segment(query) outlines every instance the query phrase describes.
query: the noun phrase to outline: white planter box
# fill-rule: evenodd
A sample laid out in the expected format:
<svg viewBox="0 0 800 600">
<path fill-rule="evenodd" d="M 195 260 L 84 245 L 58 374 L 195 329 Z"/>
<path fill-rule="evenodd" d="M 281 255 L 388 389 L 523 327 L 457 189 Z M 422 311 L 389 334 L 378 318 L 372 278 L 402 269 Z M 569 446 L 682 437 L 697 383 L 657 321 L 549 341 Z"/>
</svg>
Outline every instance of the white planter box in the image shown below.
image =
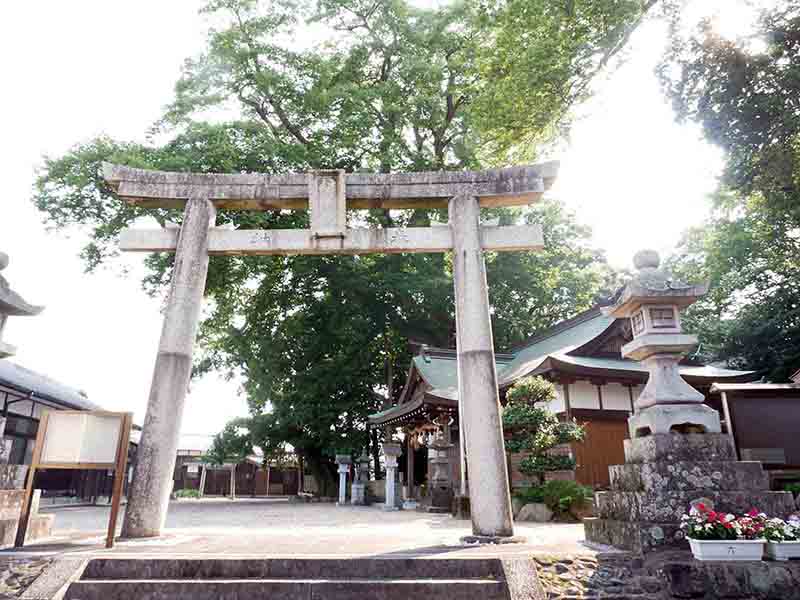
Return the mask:
<svg viewBox="0 0 800 600">
<path fill-rule="evenodd" d="M 779 561 L 784 561 L 796 558 L 800 558 L 800 541 L 775 542 L 767 542 L 766 553 L 769 558 Z"/>
<path fill-rule="evenodd" d="M 762 559 L 764 550 L 765 540 L 703 540 L 689 539 L 691 550 L 696 559 L 702 561 L 757 561 Z"/>
</svg>

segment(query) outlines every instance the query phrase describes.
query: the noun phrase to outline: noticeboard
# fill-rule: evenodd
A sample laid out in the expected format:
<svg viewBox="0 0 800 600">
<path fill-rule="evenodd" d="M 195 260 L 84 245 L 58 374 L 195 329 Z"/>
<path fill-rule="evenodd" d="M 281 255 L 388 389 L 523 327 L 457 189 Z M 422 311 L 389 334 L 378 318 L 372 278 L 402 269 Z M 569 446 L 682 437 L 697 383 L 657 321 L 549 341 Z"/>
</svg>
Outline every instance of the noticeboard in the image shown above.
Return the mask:
<svg viewBox="0 0 800 600">
<path fill-rule="evenodd" d="M 23 547 L 29 519 L 34 480 L 37 470 L 48 469 L 70 469 L 103 470 L 113 472 L 114 478 L 106 546 L 112 547 L 127 465 L 128 445 L 132 423 L 132 413 L 122 413 L 102 411 L 48 411 L 40 421 L 32 460 L 27 477 L 26 492 L 16 538 L 15 547 Z"/>
</svg>

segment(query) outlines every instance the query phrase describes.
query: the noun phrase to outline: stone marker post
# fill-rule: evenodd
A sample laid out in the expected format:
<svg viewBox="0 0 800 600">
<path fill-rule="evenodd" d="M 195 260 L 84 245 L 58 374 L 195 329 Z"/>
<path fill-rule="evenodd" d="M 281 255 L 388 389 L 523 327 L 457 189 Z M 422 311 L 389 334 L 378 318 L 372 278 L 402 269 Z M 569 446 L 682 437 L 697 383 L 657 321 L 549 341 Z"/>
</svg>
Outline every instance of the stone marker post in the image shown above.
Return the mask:
<svg viewBox="0 0 800 600">
<path fill-rule="evenodd" d="M 182 226 L 180 230 L 170 291 L 151 386 L 147 409 L 133 477 L 128 494 L 128 502 L 122 529 L 122 537 L 158 537 L 165 522 L 169 500 L 173 485 L 173 475 L 181 421 L 192 367 L 192 354 L 207 274 L 209 228 L 214 225 L 215 209 L 212 203 L 204 198 L 190 198 L 187 202 Z"/>
<path fill-rule="evenodd" d="M 397 476 L 398 458 L 402 452 L 400 444 L 392 443 L 384 443 L 383 448 L 385 459 L 386 474 L 385 475 L 385 504 L 382 510 L 392 511 L 399 510 L 400 501 L 397 484 Z"/>
<path fill-rule="evenodd" d="M 337 506 L 342 506 L 346 505 L 347 478 L 352 460 L 349 455 L 336 455 L 335 461 L 338 466 L 339 481 L 338 496 Z"/>
<path fill-rule="evenodd" d="M 453 239 L 453 262 L 457 327 L 457 361 L 460 410 L 465 430 L 466 446 L 470 480 L 481 483 L 472 487 L 470 500 L 473 532 L 476 536 L 491 538 L 513 536 L 512 514 L 496 372 L 485 265 L 481 243 L 479 218 L 480 212 L 477 198 L 467 195 L 458 195 L 449 201 L 449 216 Z"/>
<path fill-rule="evenodd" d="M 367 505 L 366 489 L 369 481 L 369 464 L 370 460 L 365 447 L 357 461 L 357 475 L 351 487 L 351 504 L 356 505 Z"/>
</svg>

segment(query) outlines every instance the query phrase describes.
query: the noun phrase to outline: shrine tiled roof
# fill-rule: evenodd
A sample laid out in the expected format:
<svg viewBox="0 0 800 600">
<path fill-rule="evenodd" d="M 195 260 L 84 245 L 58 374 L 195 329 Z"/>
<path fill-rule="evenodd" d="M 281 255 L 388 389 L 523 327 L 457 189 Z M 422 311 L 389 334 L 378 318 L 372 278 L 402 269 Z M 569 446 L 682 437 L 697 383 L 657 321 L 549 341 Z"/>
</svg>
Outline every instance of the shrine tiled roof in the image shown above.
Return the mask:
<svg viewBox="0 0 800 600">
<path fill-rule="evenodd" d="M 496 365 L 499 387 L 507 387 L 518 379 L 527 375 L 547 372 L 557 365 L 590 371 L 613 372 L 638 378 L 646 376 L 647 370 L 644 365 L 636 361 L 620 358 L 577 356 L 569 354 L 605 333 L 617 320 L 613 317 L 604 315 L 598 306 L 531 338 L 510 354 L 497 358 Z M 424 353 L 413 358 L 413 367 L 428 387 L 427 395 L 457 401 L 457 372 L 455 351 L 438 350 L 434 353 Z M 740 381 L 752 379 L 755 373 L 749 371 L 740 371 L 712 366 L 694 366 L 686 365 L 679 368 L 683 376 L 709 382 L 718 381 Z"/>
</svg>

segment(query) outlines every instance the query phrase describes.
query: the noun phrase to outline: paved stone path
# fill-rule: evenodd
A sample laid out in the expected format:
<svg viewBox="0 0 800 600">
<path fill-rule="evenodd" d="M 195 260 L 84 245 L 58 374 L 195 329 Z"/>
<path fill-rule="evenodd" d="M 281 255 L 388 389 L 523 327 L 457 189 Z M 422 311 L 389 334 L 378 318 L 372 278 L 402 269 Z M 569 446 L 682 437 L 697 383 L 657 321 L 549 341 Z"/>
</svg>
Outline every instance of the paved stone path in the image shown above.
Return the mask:
<svg viewBox="0 0 800 600">
<path fill-rule="evenodd" d="M 537 552 L 594 555 L 597 549 L 582 545 L 583 527 L 579 524 L 519 523 L 516 527 L 516 534 L 527 537 L 527 543 L 490 547 L 465 547 L 459 539 L 471 533 L 471 523 L 448 516 L 407 511 L 385 512 L 378 507 L 338 507 L 332 504 L 291 504 L 285 499 L 177 501 L 171 504 L 164 537 L 152 540 L 118 541 L 113 553 L 226 554 L 265 556 L 292 555 L 318 556 L 439 555 L 517 554 L 526 555 Z M 70 507 L 61 509 L 47 509 L 55 515 L 54 538 L 43 543 L 26 546 L 26 552 L 51 554 L 70 553 L 106 554 L 101 539 L 108 517 L 108 507 Z"/>
</svg>

